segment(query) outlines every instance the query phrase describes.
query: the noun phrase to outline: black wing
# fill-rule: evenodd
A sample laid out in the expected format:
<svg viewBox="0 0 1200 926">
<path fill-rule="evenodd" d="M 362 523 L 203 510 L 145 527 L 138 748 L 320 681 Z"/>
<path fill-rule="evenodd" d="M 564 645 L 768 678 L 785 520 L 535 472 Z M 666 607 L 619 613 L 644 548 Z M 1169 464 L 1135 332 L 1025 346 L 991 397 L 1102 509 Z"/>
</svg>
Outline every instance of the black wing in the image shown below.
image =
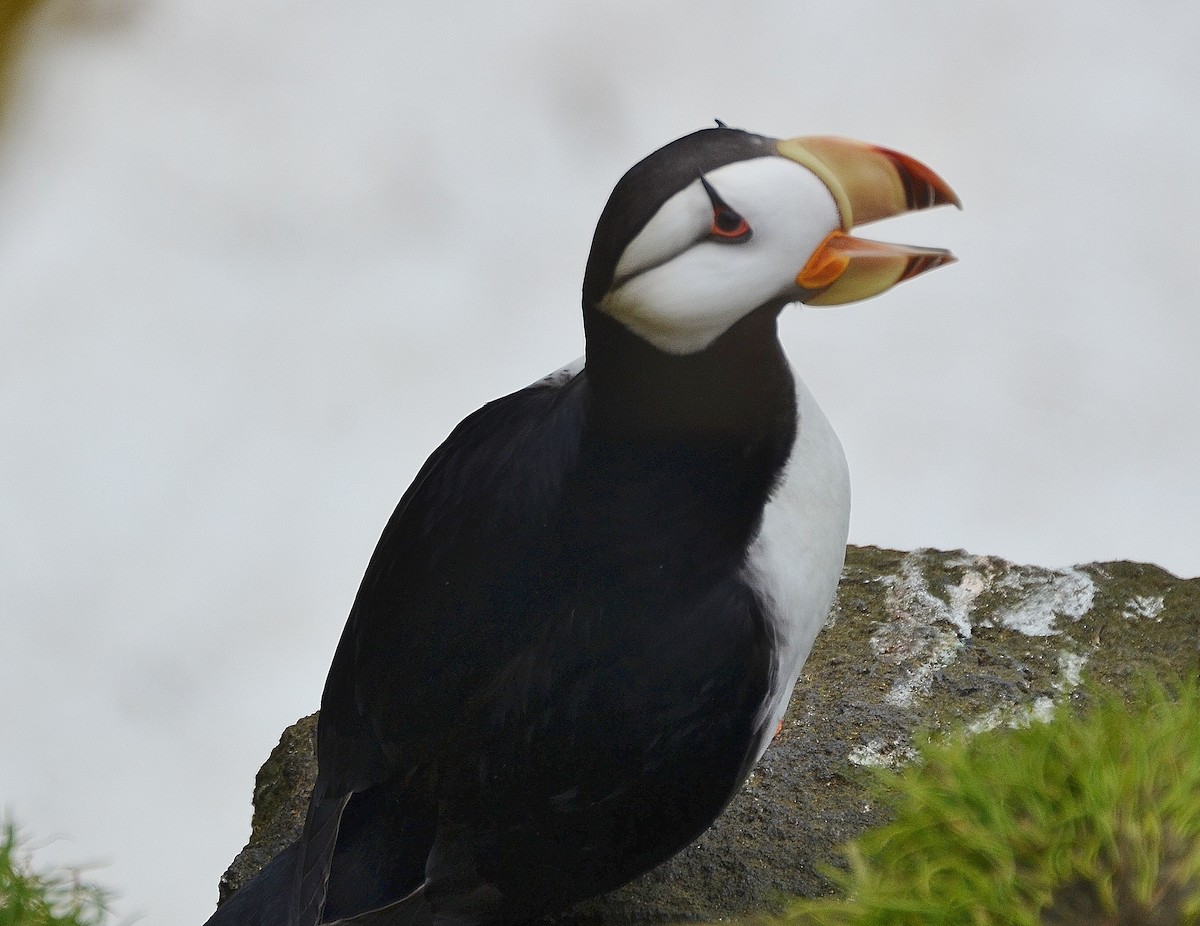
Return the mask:
<svg viewBox="0 0 1200 926">
<path fill-rule="evenodd" d="M 464 420 L 427 461 L 388 522 L 369 564 L 328 674 L 318 728 L 319 773 L 302 840 L 291 920 L 301 926 L 318 922 L 330 883 L 330 904 L 336 904 L 338 868 L 356 865 L 355 859 L 334 859 L 337 836 L 358 819 L 396 820 L 389 852 L 391 870 L 373 873 L 385 901 L 421 882 L 437 807 L 432 792 L 439 746 L 454 732 L 455 710 L 540 633 L 539 623 L 552 615 L 537 599 L 552 592 L 535 578 L 546 555 L 544 528 L 558 502 L 564 479 L 578 457 L 583 415 L 583 374 L 562 385 L 538 384 L 488 404 Z M 370 837 L 357 833 L 359 854 L 369 855 Z M 354 903 L 372 900 L 358 883 Z"/>
</svg>

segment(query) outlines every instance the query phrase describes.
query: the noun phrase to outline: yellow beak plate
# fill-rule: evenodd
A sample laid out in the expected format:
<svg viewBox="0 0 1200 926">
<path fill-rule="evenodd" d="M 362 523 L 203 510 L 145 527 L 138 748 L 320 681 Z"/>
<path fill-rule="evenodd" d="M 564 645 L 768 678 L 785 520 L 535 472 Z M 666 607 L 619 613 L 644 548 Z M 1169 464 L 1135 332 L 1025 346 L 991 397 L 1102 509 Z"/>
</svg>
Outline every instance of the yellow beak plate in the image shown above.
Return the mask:
<svg viewBox="0 0 1200 926">
<path fill-rule="evenodd" d="M 947 203 L 961 208 L 961 202 L 949 185 L 927 165 L 897 151 L 853 140 L 823 136 L 787 139 L 777 143 L 778 152 L 812 170 L 828 187 L 838 207 L 842 228 L 831 233 L 810 257 L 795 278 L 798 286 L 813 293 L 802 301 L 812 305 L 837 305 L 869 298 L 925 271 L 956 261 L 949 250 L 890 244 L 853 237 L 848 233 L 854 226 Z"/>
</svg>

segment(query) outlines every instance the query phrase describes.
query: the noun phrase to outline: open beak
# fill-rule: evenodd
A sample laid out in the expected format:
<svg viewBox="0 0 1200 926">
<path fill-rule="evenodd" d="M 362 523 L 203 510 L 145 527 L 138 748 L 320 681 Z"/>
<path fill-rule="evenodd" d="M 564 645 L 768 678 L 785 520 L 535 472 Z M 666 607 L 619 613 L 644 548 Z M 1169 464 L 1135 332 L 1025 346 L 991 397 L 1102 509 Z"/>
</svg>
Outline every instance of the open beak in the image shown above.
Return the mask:
<svg viewBox="0 0 1200 926">
<path fill-rule="evenodd" d="M 883 292 L 902 281 L 956 260 L 948 250 L 885 243 L 854 237 L 848 233 L 854 226 L 920 209 L 949 203 L 961 209 L 961 202 L 946 182 L 927 166 L 904 154 L 874 145 L 843 138 L 812 136 L 778 141 L 778 152 L 813 171 L 830 190 L 841 216 L 841 228 L 830 233 L 796 276 L 796 284 L 808 293 L 801 301 L 811 305 L 837 305 L 864 299 Z"/>
</svg>

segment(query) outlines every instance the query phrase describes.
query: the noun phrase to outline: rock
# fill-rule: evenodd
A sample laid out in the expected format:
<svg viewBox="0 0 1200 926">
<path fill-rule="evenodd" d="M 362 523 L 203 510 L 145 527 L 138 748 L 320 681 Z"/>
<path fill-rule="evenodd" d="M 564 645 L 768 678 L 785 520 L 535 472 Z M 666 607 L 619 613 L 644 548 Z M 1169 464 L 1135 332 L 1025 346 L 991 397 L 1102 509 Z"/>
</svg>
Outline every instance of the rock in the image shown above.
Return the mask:
<svg viewBox="0 0 1200 926">
<path fill-rule="evenodd" d="M 248 843 L 233 861 L 219 882 L 219 904 L 223 902 L 263 867 L 279 852 L 296 839 L 302 830 L 310 794 L 316 779 L 315 736 L 318 713 L 314 713 L 299 720 L 284 731 L 279 742 L 257 774 L 253 796 L 252 832 Z"/>
<path fill-rule="evenodd" d="M 1200 579 L 1182 580 L 1155 566 L 1121 562 L 1057 570 L 1015 565 L 997 558 L 928 550 L 907 553 L 868 547 L 850 547 L 835 607 L 808 660 L 781 732 L 730 807 L 698 842 L 655 871 L 608 895 L 585 902 L 553 919 L 564 926 L 723 918 L 775 907 L 783 895 L 815 896 L 831 890 L 820 868 L 839 862 L 838 845 L 884 819 L 884 810 L 869 797 L 867 766 L 900 764 L 911 758 L 913 739 L 936 731 L 981 729 L 1028 723 L 1050 715 L 1058 701 L 1072 696 L 1083 675 L 1117 690 L 1127 690 L 1141 673 L 1180 675 L 1200 670 Z M 252 839 L 221 880 L 222 900 L 299 834 L 313 776 L 313 714 L 288 729 L 256 779 Z"/>
</svg>

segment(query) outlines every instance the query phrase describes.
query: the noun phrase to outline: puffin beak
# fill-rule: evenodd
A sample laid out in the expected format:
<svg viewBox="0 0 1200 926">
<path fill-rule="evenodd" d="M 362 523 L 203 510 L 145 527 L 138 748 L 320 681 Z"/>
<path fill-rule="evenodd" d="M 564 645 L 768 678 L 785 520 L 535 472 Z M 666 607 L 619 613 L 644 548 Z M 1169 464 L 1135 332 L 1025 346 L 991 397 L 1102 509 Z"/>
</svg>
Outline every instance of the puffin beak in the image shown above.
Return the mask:
<svg viewBox="0 0 1200 926">
<path fill-rule="evenodd" d="M 947 203 L 962 209 L 959 199 L 947 183 L 926 165 L 896 151 L 848 139 L 814 136 L 778 141 L 778 153 L 812 170 L 831 191 L 841 218 L 841 228 L 830 233 L 796 276 L 795 283 L 809 294 L 800 301 L 812 305 L 837 305 L 869 298 L 921 273 L 956 260 L 948 250 L 892 244 L 857 238 L 848 234 L 854 226 Z"/>
</svg>

